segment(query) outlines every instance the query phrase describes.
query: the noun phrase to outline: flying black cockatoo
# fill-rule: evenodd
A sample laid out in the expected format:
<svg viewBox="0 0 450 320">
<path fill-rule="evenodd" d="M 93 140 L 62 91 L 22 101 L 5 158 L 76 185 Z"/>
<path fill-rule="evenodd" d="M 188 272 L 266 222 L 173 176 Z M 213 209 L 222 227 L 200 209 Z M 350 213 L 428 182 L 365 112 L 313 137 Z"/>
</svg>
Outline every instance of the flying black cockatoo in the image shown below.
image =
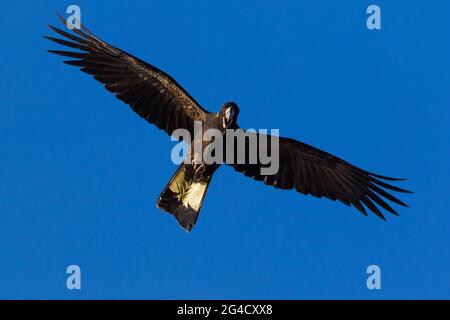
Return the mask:
<svg viewBox="0 0 450 320">
<path fill-rule="evenodd" d="M 238 129 L 237 119 L 239 112 L 238 106 L 232 102 L 224 103 L 219 113 L 211 113 L 203 108 L 169 75 L 152 65 L 136 57 L 101 40 L 81 25 L 79 29 L 72 28 L 65 31 L 50 25 L 52 29 L 64 39 L 45 36 L 46 39 L 77 51 L 48 50 L 52 53 L 71 58 L 63 63 L 78 67 L 84 72 L 91 75 L 118 98 L 127 104 L 141 117 L 171 135 L 175 129 L 183 128 L 189 131 L 194 140 L 194 121 L 201 121 L 203 129 L 214 128 L 225 132 L 225 129 Z M 366 208 L 375 213 L 378 217 L 385 219 L 377 205 L 396 215 L 396 212 L 383 198 L 402 206 L 408 206 L 385 190 L 407 193 L 411 192 L 384 182 L 402 180 L 379 175 L 364 170 L 328 153 L 306 144 L 292 139 L 279 137 L 279 169 L 276 174 L 266 175 L 261 173 L 262 164 L 258 159 L 256 163 L 228 163 L 237 171 L 256 180 L 281 189 L 294 189 L 300 193 L 337 200 L 349 206 L 353 206 L 366 216 Z M 181 164 L 157 200 L 157 207 L 175 216 L 180 225 L 189 232 L 196 223 L 200 209 L 212 176 L 220 164 L 191 163 Z M 252 146 L 247 143 L 245 147 L 251 150 Z M 66 20 L 59 16 L 65 26 Z"/>
</svg>

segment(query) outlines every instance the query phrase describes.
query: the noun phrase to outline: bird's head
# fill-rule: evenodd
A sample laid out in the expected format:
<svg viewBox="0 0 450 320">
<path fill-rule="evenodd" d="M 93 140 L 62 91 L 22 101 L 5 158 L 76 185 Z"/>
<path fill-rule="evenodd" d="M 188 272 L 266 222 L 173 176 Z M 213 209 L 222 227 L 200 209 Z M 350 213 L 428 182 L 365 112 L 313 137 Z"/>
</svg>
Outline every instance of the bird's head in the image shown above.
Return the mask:
<svg viewBox="0 0 450 320">
<path fill-rule="evenodd" d="M 220 114 L 222 121 L 223 128 L 225 129 L 236 126 L 237 124 L 237 119 L 239 112 L 239 108 L 236 103 L 232 102 L 226 102 L 228 103 L 224 103 L 221 109 Z"/>
</svg>

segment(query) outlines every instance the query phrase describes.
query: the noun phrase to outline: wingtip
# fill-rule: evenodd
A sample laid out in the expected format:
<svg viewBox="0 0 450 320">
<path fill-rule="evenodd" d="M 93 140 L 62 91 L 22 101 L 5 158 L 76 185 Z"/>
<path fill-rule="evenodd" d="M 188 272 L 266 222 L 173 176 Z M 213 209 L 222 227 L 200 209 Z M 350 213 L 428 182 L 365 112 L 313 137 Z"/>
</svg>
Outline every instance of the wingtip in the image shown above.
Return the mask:
<svg viewBox="0 0 450 320">
<path fill-rule="evenodd" d="M 392 210 L 388 210 L 389 212 L 396 216 L 399 216 L 398 212 L 393 209 Z"/>
<path fill-rule="evenodd" d="M 380 212 L 381 213 L 374 212 L 376 215 L 377 216 L 384 221 L 387 221 L 385 216 Z"/>
<path fill-rule="evenodd" d="M 66 19 L 57 11 L 55 11 L 55 15 L 64 23 L 66 22 Z"/>
<path fill-rule="evenodd" d="M 47 52 L 53 54 L 58 55 L 60 55 L 65 56 L 61 53 L 63 53 L 63 51 L 57 50 L 48 49 L 47 51 L 46 49 Z"/>
<path fill-rule="evenodd" d="M 53 31 L 58 32 L 59 29 L 60 31 L 60 29 L 51 24 L 48 24 L 48 27 L 53 30 Z"/>
<path fill-rule="evenodd" d="M 371 210 L 375 215 L 376 216 L 382 220 L 386 222 L 387 220 L 386 218 L 381 211 L 378 212 Z"/>
<path fill-rule="evenodd" d="M 394 215 L 398 216 L 398 214 L 393 208 L 389 207 L 390 208 L 385 208 L 387 211 Z"/>
<path fill-rule="evenodd" d="M 390 181 L 403 181 L 408 180 L 404 178 L 400 178 L 385 176 L 381 175 L 373 173 L 374 172 L 366 172 L 370 175 L 377 178 Z"/>
</svg>

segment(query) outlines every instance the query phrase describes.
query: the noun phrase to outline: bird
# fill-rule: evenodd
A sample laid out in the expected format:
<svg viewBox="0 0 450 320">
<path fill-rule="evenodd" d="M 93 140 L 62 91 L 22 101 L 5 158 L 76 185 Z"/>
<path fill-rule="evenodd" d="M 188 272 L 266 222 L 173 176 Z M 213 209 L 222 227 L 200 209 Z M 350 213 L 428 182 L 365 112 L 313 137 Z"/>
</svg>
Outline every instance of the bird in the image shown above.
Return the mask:
<svg viewBox="0 0 450 320">
<path fill-rule="evenodd" d="M 239 106 L 234 102 L 225 102 L 217 113 L 206 110 L 172 77 L 160 69 L 100 39 L 81 24 L 79 28 L 69 28 L 65 31 L 52 25 L 48 26 L 60 37 L 43 36 L 48 40 L 65 47 L 66 50 L 48 50 L 50 53 L 69 58 L 64 63 L 73 66 L 90 75 L 146 121 L 171 135 L 178 129 L 187 130 L 191 135 L 193 145 L 195 138 L 195 123 L 199 121 L 206 129 L 213 128 L 223 133 L 227 130 L 240 130 L 237 122 L 240 111 Z M 253 163 L 246 162 L 242 163 L 235 162 L 225 163 L 246 176 L 278 189 L 294 190 L 302 194 L 339 201 L 348 206 L 352 206 L 366 216 L 371 212 L 380 218 L 386 220 L 382 210 L 399 215 L 386 200 L 404 207 L 409 206 L 391 193 L 413 193 L 393 185 L 394 181 L 406 180 L 381 175 L 369 172 L 323 150 L 291 138 L 277 137 L 279 152 L 279 168 L 275 174 L 263 174 L 261 169 L 265 166 L 260 159 Z M 180 165 L 157 199 L 157 207 L 174 216 L 182 228 L 190 232 L 196 224 L 205 196 L 214 174 L 221 164 L 209 164 L 192 161 Z M 249 140 L 245 145 L 245 151 L 248 155 L 252 146 Z M 58 14 L 59 19 L 66 26 L 66 20 Z M 261 134 L 256 133 L 257 141 L 261 140 Z M 269 140 L 274 137 L 268 135 Z"/>
</svg>

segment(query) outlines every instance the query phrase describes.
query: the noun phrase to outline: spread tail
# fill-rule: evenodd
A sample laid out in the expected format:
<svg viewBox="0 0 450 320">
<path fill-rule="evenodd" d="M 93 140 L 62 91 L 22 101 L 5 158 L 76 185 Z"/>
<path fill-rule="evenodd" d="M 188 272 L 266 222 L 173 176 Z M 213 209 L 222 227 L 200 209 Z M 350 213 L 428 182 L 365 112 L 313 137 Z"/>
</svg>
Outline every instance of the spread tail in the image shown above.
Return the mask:
<svg viewBox="0 0 450 320">
<path fill-rule="evenodd" d="M 177 170 L 159 197 L 157 202 L 157 206 L 164 211 L 175 216 L 180 225 L 188 232 L 192 230 L 196 223 L 202 203 L 211 180 L 211 176 L 207 177 L 207 181 L 194 181 L 192 177 L 193 175 L 186 172 L 187 168 L 183 163 Z"/>
</svg>

